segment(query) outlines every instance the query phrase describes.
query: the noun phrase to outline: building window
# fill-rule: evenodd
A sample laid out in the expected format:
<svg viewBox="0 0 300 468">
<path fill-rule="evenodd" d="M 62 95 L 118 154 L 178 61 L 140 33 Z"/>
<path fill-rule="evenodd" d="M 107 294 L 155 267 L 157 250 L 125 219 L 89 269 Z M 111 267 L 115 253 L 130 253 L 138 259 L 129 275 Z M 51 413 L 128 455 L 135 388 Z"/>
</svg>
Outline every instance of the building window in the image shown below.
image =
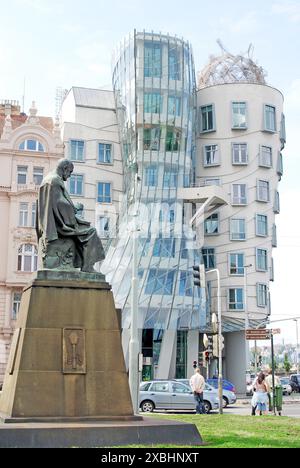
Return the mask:
<svg viewBox="0 0 300 468">
<path fill-rule="evenodd" d="M 178 175 L 176 171 L 166 171 L 164 172 L 163 181 L 163 187 L 166 188 L 173 188 L 177 187 L 177 183 Z"/>
<path fill-rule="evenodd" d="M 162 111 L 162 95 L 159 93 L 145 93 L 144 96 L 144 113 L 151 113 L 160 114 Z"/>
<path fill-rule="evenodd" d="M 260 307 L 267 307 L 268 303 L 268 292 L 267 285 L 262 283 L 257 283 L 257 306 Z"/>
<path fill-rule="evenodd" d="M 277 229 L 276 224 L 273 224 L 272 229 L 272 247 L 277 247 Z"/>
<path fill-rule="evenodd" d="M 218 178 L 205 178 L 204 183 L 205 186 L 212 186 L 214 185 L 219 186 L 220 184 L 220 179 Z"/>
<path fill-rule="evenodd" d="M 204 165 L 205 167 L 210 166 L 215 166 L 220 164 L 220 159 L 219 154 L 218 145 L 205 145 L 204 148 Z"/>
<path fill-rule="evenodd" d="M 200 131 L 201 133 L 205 132 L 214 131 L 215 129 L 214 105 L 206 105 L 208 106 L 204 106 L 200 107 Z"/>
<path fill-rule="evenodd" d="M 143 138 L 144 142 L 144 150 L 151 150 L 158 151 L 160 146 L 160 128 L 158 127 L 154 127 L 152 128 L 144 128 L 144 134 Z"/>
<path fill-rule="evenodd" d="M 33 151 L 44 152 L 44 148 L 43 146 L 38 140 L 28 139 L 29 140 L 24 140 L 19 146 L 19 150 Z"/>
<path fill-rule="evenodd" d="M 110 220 L 108 217 L 104 216 L 99 216 L 98 221 L 98 233 L 100 238 L 109 238 L 110 232 Z"/>
<path fill-rule="evenodd" d="M 248 164 L 248 153 L 247 144 L 245 143 L 233 143 L 232 146 L 232 164 L 237 165 L 243 165 Z"/>
<path fill-rule="evenodd" d="M 230 239 L 234 241 L 242 241 L 246 240 L 246 222 L 244 218 L 232 218 L 230 221 Z"/>
<path fill-rule="evenodd" d="M 168 62 L 169 66 L 169 79 L 174 80 L 180 80 L 180 50 L 177 49 L 176 46 L 169 46 L 169 58 Z"/>
<path fill-rule="evenodd" d="M 179 97 L 173 96 L 169 96 L 168 99 L 168 115 L 170 116 L 179 117 L 181 114 L 181 98 Z"/>
<path fill-rule="evenodd" d="M 194 289 L 193 286 L 193 277 L 191 273 L 185 271 L 181 271 L 180 274 L 179 294 L 179 296 L 185 296 L 189 297 L 193 296 Z"/>
<path fill-rule="evenodd" d="M 281 114 L 280 131 L 280 137 L 281 145 L 281 149 L 282 151 L 284 147 L 286 142 L 286 136 L 285 121 L 285 117 L 283 113 Z"/>
<path fill-rule="evenodd" d="M 264 118 L 265 126 L 264 130 L 266 131 L 275 132 L 276 130 L 276 109 L 274 106 L 266 105 L 264 107 Z"/>
<path fill-rule="evenodd" d="M 246 184 L 232 184 L 232 204 L 235 205 L 246 205 L 247 203 L 247 197 Z"/>
<path fill-rule="evenodd" d="M 80 162 L 84 161 L 84 141 L 80 140 L 70 140 L 70 158 L 72 161 L 76 161 Z"/>
<path fill-rule="evenodd" d="M 19 206 L 19 225 L 20 227 L 24 227 L 28 226 L 28 203 L 20 203 Z"/>
<path fill-rule="evenodd" d="M 76 196 L 82 196 L 83 194 L 83 175 L 75 174 L 71 174 L 70 179 L 69 185 L 70 187 L 70 194 Z"/>
<path fill-rule="evenodd" d="M 161 44 L 157 42 L 144 42 L 144 77 L 156 77 L 160 78 L 161 76 L 162 62 L 161 55 Z"/>
<path fill-rule="evenodd" d="M 33 180 L 34 184 L 38 186 L 41 185 L 43 179 L 44 173 L 44 168 L 38 167 L 34 167 L 33 170 Z"/>
<path fill-rule="evenodd" d="M 267 271 L 268 267 L 267 254 L 268 254 L 267 249 L 263 249 L 257 248 L 256 251 L 256 270 L 259 271 Z"/>
<path fill-rule="evenodd" d="M 35 228 L 36 226 L 36 202 L 34 202 L 32 203 L 31 218 L 31 227 Z"/>
<path fill-rule="evenodd" d="M 247 127 L 246 115 L 247 109 L 246 102 L 233 102 L 232 105 L 232 128 L 235 129 L 246 129 Z"/>
<path fill-rule="evenodd" d="M 110 144 L 103 143 L 99 143 L 98 148 L 98 163 L 110 164 L 112 161 L 112 145 Z"/>
<path fill-rule="evenodd" d="M 229 291 L 229 310 L 244 310 L 244 293 L 243 288 L 230 288 Z"/>
<path fill-rule="evenodd" d="M 181 132 L 176 130 L 172 130 L 168 129 L 167 131 L 166 138 L 166 151 L 178 151 L 180 147 L 181 133 Z"/>
<path fill-rule="evenodd" d="M 270 273 L 270 281 L 272 281 L 273 283 L 274 279 L 274 260 L 275 259 L 271 258 L 271 262 Z"/>
<path fill-rule="evenodd" d="M 20 292 L 14 292 L 13 294 L 12 309 L 11 318 L 12 320 L 16 320 L 19 312 L 21 301 L 22 293 Z"/>
<path fill-rule="evenodd" d="M 37 247 L 31 244 L 24 244 L 19 247 L 18 252 L 18 271 L 29 272 L 33 272 L 37 270 Z"/>
<path fill-rule="evenodd" d="M 264 180 L 258 180 L 257 183 L 257 201 L 266 202 L 267 202 L 270 200 L 269 193 L 269 182 Z"/>
<path fill-rule="evenodd" d="M 275 191 L 274 205 L 273 209 L 274 213 L 279 214 L 280 212 L 280 196 L 278 191 Z"/>
<path fill-rule="evenodd" d="M 204 231 L 205 235 L 215 235 L 219 234 L 219 214 L 217 213 L 212 214 L 212 215 L 205 219 L 204 224 Z"/>
<path fill-rule="evenodd" d="M 98 182 L 97 187 L 97 202 L 102 203 L 111 203 L 111 183 Z"/>
<path fill-rule="evenodd" d="M 256 235 L 259 236 L 267 237 L 268 235 L 268 219 L 266 215 L 262 215 L 258 214 L 256 216 Z"/>
<path fill-rule="evenodd" d="M 22 185 L 27 183 L 27 175 L 28 167 L 26 166 L 17 166 L 17 184 Z"/>
<path fill-rule="evenodd" d="M 149 272 L 146 286 L 145 290 L 145 294 L 164 295 L 172 295 L 173 289 L 174 278 L 175 272 L 170 270 L 150 269 Z"/>
<path fill-rule="evenodd" d="M 205 266 L 205 269 L 209 270 L 210 269 L 216 268 L 215 249 L 213 248 L 203 248 L 202 251 L 203 262 Z"/>
<path fill-rule="evenodd" d="M 155 257 L 174 258 L 175 256 L 175 252 L 176 242 L 175 238 L 162 238 L 158 237 L 155 241 L 153 249 L 153 256 Z"/>
<path fill-rule="evenodd" d="M 155 166 L 150 166 L 146 168 L 145 175 L 145 185 L 149 187 L 156 187 L 157 185 L 157 167 Z"/>
<path fill-rule="evenodd" d="M 262 145 L 260 150 L 259 165 L 260 166 L 270 168 L 272 167 L 272 147 L 264 146 Z"/>
<path fill-rule="evenodd" d="M 233 253 L 229 255 L 230 268 L 230 275 L 241 276 L 245 275 L 244 274 L 244 254 L 240 253 Z"/>
</svg>

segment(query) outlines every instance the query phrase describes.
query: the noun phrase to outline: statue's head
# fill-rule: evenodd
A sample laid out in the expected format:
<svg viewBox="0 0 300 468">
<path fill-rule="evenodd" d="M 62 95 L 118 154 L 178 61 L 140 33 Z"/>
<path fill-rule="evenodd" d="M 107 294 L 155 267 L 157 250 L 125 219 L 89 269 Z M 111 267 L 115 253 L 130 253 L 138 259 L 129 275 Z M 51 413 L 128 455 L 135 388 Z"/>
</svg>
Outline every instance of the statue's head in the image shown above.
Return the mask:
<svg viewBox="0 0 300 468">
<path fill-rule="evenodd" d="M 72 162 L 66 159 L 62 159 L 58 161 L 58 165 L 57 166 L 56 171 L 61 178 L 65 181 L 70 177 L 74 169 L 74 166 Z"/>
</svg>

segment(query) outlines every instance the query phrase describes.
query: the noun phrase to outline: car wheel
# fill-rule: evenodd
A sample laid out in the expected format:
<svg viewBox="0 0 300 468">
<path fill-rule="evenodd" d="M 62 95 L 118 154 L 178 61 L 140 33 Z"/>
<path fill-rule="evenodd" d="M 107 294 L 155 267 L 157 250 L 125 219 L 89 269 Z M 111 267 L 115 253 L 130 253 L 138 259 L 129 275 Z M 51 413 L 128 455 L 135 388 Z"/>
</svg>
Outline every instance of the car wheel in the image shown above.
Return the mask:
<svg viewBox="0 0 300 468">
<path fill-rule="evenodd" d="M 223 396 L 223 408 L 226 408 L 228 406 L 229 402 L 227 398 Z"/>
<path fill-rule="evenodd" d="M 209 401 L 203 401 L 203 403 L 205 414 L 208 414 L 211 410 L 212 409 L 211 405 Z"/>
<path fill-rule="evenodd" d="M 140 407 L 143 413 L 144 412 L 153 412 L 155 406 L 153 402 L 149 400 L 146 400 L 141 403 Z"/>
</svg>

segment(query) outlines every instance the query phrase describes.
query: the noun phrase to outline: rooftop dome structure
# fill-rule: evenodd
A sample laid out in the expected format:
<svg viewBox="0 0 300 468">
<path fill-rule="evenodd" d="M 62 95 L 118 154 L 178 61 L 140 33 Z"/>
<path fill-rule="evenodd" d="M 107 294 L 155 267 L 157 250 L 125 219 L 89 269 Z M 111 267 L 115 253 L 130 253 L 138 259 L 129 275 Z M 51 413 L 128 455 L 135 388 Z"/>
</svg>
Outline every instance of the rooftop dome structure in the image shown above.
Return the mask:
<svg viewBox="0 0 300 468">
<path fill-rule="evenodd" d="M 211 56 L 209 64 L 200 72 L 198 74 L 198 88 L 200 89 L 218 84 L 233 83 L 239 82 L 240 83 L 249 83 L 266 84 L 265 78 L 267 74 L 265 70 L 256 63 L 254 61 L 252 57 L 253 51 L 253 45 L 250 44 L 247 52 L 243 54 L 233 55 L 225 49 L 220 40 L 216 40 L 222 51 L 222 55 L 218 56 Z"/>
</svg>

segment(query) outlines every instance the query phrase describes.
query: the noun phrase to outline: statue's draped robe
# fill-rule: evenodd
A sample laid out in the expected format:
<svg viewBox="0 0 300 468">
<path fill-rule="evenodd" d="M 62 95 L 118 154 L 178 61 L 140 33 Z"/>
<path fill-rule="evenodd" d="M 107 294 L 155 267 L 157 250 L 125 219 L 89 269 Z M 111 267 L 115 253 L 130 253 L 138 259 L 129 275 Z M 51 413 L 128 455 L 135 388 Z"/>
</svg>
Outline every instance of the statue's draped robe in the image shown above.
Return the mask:
<svg viewBox="0 0 300 468">
<path fill-rule="evenodd" d="M 72 238 L 76 246 L 76 253 L 74 261 L 74 267 L 81 267 L 85 265 L 91 265 L 104 259 L 104 253 L 101 241 L 98 237 L 95 228 L 91 227 L 89 223 L 85 221 L 76 215 L 76 209 L 65 187 L 63 180 L 56 172 L 47 175 L 44 179 L 40 187 L 39 192 L 37 220 L 37 233 L 39 240 L 41 237 L 46 245 L 50 242 L 54 241 L 60 238 Z"/>
</svg>

